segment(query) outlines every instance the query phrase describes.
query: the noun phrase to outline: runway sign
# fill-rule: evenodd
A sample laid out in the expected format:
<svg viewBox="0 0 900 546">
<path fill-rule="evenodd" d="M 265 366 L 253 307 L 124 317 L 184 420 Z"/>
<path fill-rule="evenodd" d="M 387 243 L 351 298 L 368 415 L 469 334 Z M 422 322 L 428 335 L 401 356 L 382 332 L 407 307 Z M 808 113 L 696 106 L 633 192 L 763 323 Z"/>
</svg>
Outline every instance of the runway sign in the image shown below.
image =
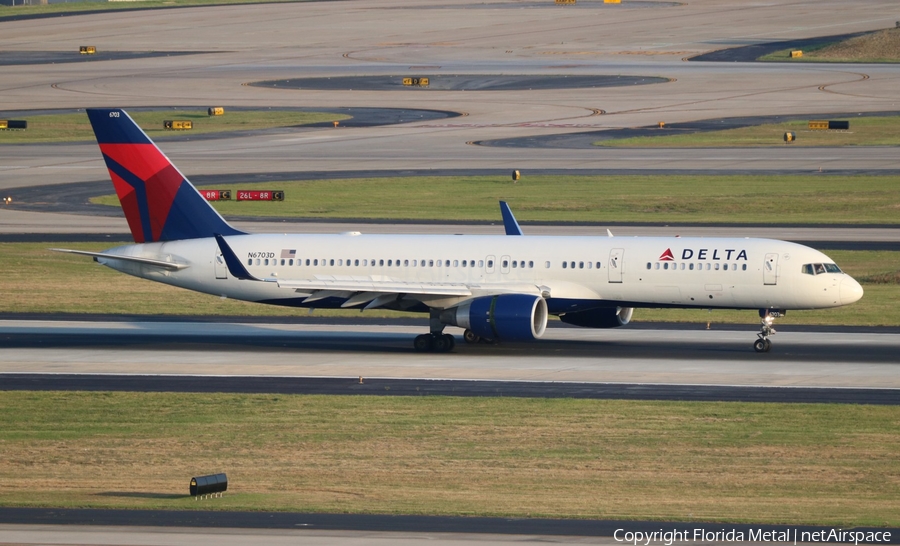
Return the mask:
<svg viewBox="0 0 900 546">
<path fill-rule="evenodd" d="M 802 50 L 793 50 L 795 51 L 791 51 L 791 58 L 799 58 L 803 56 L 803 54 Z"/>
<path fill-rule="evenodd" d="M 191 478 L 189 489 L 191 496 L 200 496 L 226 492 L 228 483 L 226 473 L 195 477 Z"/>
<path fill-rule="evenodd" d="M 237 190 L 237 201 L 284 201 L 284 191 L 257 191 Z"/>
<path fill-rule="evenodd" d="M 92 55 L 96 53 L 96 47 L 94 46 L 80 46 L 79 50 L 81 55 Z"/>
<path fill-rule="evenodd" d="M 0 129 L 27 129 L 27 120 L 0 120 Z"/>
<path fill-rule="evenodd" d="M 416 78 L 409 77 L 403 78 L 402 82 L 404 86 L 412 86 L 427 87 L 429 84 L 429 78 L 425 77 Z"/>
<path fill-rule="evenodd" d="M 211 116 L 220 116 L 224 114 L 224 108 L 222 107 L 210 107 L 208 110 L 208 115 Z"/>
<path fill-rule="evenodd" d="M 208 201 L 231 200 L 231 190 L 199 190 L 202 196 Z"/>
<path fill-rule="evenodd" d="M 192 130 L 192 121 L 186 120 L 164 120 L 164 129 L 171 130 Z"/>
<path fill-rule="evenodd" d="M 820 120 L 808 121 L 808 128 L 812 130 L 825 130 L 829 129 L 829 122 Z"/>
</svg>

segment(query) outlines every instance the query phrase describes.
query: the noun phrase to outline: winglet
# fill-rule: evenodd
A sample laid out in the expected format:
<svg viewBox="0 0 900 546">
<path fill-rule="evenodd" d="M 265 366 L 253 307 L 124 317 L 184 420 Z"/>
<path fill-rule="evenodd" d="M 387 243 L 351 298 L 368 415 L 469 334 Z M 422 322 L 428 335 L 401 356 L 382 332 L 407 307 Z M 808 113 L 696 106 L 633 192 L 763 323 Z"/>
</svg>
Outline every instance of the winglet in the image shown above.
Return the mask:
<svg viewBox="0 0 900 546">
<path fill-rule="evenodd" d="M 505 201 L 500 201 L 500 207 L 506 233 L 506 235 L 517 235 L 519 236 L 524 235 L 509 206 Z"/>
<path fill-rule="evenodd" d="M 230 274 L 237 279 L 259 281 L 261 280 L 250 274 L 233 251 L 228 245 L 221 234 L 213 234 L 216 240 Z"/>
</svg>

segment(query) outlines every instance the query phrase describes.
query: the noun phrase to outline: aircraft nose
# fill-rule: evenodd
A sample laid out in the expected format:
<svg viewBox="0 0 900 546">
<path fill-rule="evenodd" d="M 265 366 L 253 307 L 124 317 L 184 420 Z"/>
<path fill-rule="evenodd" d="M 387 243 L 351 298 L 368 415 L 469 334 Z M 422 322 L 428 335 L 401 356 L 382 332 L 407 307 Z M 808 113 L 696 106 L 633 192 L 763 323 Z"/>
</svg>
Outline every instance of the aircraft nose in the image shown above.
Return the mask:
<svg viewBox="0 0 900 546">
<path fill-rule="evenodd" d="M 840 282 L 840 297 L 841 303 L 845 305 L 858 301 L 863 295 L 863 289 L 859 283 L 854 279 L 848 277 Z"/>
</svg>

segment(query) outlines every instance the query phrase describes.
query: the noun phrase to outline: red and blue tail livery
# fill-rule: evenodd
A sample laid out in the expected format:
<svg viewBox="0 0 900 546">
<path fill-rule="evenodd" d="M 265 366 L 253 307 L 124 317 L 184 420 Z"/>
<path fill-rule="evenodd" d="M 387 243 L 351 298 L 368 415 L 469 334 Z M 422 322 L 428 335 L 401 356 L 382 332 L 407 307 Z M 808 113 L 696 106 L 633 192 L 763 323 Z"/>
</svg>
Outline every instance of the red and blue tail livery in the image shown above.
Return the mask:
<svg viewBox="0 0 900 546">
<path fill-rule="evenodd" d="M 237 235 L 242 233 L 229 225 L 206 201 L 124 110 L 118 109 L 88 109 L 87 113 L 135 242 L 140 243 L 213 237 L 214 234 Z"/>
</svg>

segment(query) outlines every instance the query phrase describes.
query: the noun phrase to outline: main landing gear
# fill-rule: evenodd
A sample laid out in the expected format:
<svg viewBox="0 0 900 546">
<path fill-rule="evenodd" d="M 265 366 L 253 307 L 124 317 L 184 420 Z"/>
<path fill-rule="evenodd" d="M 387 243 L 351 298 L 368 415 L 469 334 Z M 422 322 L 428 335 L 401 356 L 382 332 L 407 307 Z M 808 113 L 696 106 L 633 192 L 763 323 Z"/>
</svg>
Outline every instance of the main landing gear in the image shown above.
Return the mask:
<svg viewBox="0 0 900 546">
<path fill-rule="evenodd" d="M 771 335 L 775 335 L 776 331 L 773 327 L 774 320 L 786 314 L 780 310 L 762 309 L 759 311 L 761 327 L 760 332 L 757 334 L 758 338 L 753 345 L 755 351 L 759 353 L 768 352 L 771 348 L 771 341 L 767 338 Z"/>
<path fill-rule="evenodd" d="M 435 333 L 418 335 L 414 340 L 414 347 L 417 352 L 431 352 L 444 353 L 452 351 L 455 346 L 455 338 L 451 334 Z"/>
<path fill-rule="evenodd" d="M 423 334 L 415 337 L 413 345 L 416 352 L 429 352 L 444 353 L 452 351 L 455 346 L 455 338 L 450 334 L 443 334 L 445 326 L 440 319 L 440 311 L 432 309 L 430 315 L 430 327 L 431 333 L 427 334 Z"/>
</svg>

